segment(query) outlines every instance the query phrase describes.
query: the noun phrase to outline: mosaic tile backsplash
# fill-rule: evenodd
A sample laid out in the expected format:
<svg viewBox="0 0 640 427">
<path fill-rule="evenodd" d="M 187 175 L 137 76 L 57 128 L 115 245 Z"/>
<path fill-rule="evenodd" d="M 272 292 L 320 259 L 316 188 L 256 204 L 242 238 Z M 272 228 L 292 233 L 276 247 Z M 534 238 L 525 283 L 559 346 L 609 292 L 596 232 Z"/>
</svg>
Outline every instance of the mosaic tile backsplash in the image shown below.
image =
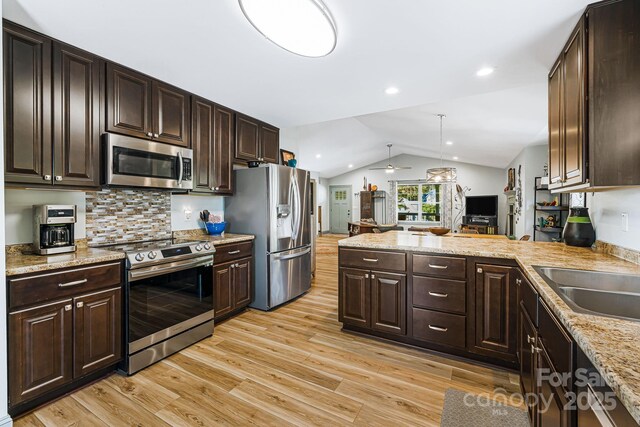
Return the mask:
<svg viewBox="0 0 640 427">
<path fill-rule="evenodd" d="M 123 189 L 110 188 L 99 191 L 86 193 L 86 229 L 87 245 L 92 246 L 147 240 L 153 240 L 171 238 L 171 193 L 157 190 Z"/>
</svg>

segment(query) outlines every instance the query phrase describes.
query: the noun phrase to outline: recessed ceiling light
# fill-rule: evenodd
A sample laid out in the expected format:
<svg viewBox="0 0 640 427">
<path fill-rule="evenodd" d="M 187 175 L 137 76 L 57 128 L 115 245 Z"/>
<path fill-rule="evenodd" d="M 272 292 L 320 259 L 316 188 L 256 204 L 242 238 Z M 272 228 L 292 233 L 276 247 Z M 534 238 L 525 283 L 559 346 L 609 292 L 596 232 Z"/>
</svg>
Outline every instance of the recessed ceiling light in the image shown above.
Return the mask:
<svg viewBox="0 0 640 427">
<path fill-rule="evenodd" d="M 335 24 L 328 9 L 321 0 L 238 0 L 241 9 L 248 21 L 266 38 L 280 47 L 290 52 L 307 57 L 319 57 L 326 56 L 334 50 L 337 40 L 337 33 Z"/>
<path fill-rule="evenodd" d="M 390 95 L 394 95 L 398 93 L 399 91 L 400 90 L 396 87 L 388 87 L 385 91 L 386 94 Z"/>
<path fill-rule="evenodd" d="M 457 160 L 460 158 L 458 156 L 454 156 L 453 159 L 453 160 Z"/>
<path fill-rule="evenodd" d="M 349 168 L 353 168 L 353 164 L 349 164 L 348 167 Z"/>
<path fill-rule="evenodd" d="M 495 71 L 495 68 L 493 67 L 481 67 L 476 73 L 476 74 L 478 77 L 482 77 L 487 76 L 491 74 Z"/>
<path fill-rule="evenodd" d="M 454 144 L 453 143 L 452 141 L 446 141 L 446 143 L 445 144 L 450 146 Z"/>
<path fill-rule="evenodd" d="M 317 154 L 314 156 L 318 159 L 320 159 L 322 157 L 321 154 Z"/>
</svg>

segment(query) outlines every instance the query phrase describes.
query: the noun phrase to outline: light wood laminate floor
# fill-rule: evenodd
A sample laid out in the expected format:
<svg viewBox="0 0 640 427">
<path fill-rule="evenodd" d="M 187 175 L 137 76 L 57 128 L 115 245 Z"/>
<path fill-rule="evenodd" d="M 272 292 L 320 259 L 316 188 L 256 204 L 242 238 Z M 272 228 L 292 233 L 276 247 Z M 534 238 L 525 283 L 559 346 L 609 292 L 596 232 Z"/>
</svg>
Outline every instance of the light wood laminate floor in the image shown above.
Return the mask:
<svg viewBox="0 0 640 427">
<path fill-rule="evenodd" d="M 416 349 L 342 332 L 337 319 L 337 241 L 345 236 L 330 236 L 319 237 L 316 279 L 310 292 L 297 300 L 270 313 L 251 310 L 216 326 L 214 335 L 129 378 L 115 374 L 18 419 L 15 426 L 122 425 L 188 425 L 201 426 L 224 425 L 439 425 L 445 391 L 450 387 L 475 393 L 494 395 L 496 388 L 504 388 L 508 392 L 519 392 L 517 375 L 435 355 Z"/>
</svg>

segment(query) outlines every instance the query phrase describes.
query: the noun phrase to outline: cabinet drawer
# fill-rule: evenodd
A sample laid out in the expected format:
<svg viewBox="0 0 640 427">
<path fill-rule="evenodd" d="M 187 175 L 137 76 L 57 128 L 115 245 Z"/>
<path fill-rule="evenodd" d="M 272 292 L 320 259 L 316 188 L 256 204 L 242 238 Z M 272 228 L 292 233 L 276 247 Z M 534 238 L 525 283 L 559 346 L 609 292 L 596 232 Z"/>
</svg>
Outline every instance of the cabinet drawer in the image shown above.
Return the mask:
<svg viewBox="0 0 640 427">
<path fill-rule="evenodd" d="M 216 264 L 223 263 L 229 261 L 252 256 L 253 241 L 248 241 L 246 242 L 236 243 L 232 244 L 217 246 L 215 247 L 216 251 L 214 255 L 214 263 Z"/>
<path fill-rule="evenodd" d="M 429 277 L 413 276 L 413 289 L 412 293 L 413 301 L 413 306 L 424 308 L 450 312 L 461 314 L 465 314 L 466 308 L 466 282 L 434 278 Z"/>
<path fill-rule="evenodd" d="M 9 279 L 9 308 L 13 309 L 17 307 L 36 304 L 41 302 L 68 297 L 108 287 L 120 286 L 122 277 L 121 262 L 89 266 L 13 279 Z"/>
<path fill-rule="evenodd" d="M 524 306 L 533 324 L 537 327 L 538 325 L 538 294 L 531 284 L 524 276 L 520 271 L 516 277 L 516 281 L 520 280 L 520 282 L 515 282 L 519 285 L 520 293 L 520 300 Z"/>
<path fill-rule="evenodd" d="M 413 338 L 433 342 L 438 344 L 462 348 L 465 348 L 465 331 L 466 317 L 458 315 L 437 312 L 429 310 L 425 310 L 417 308 L 413 308 Z"/>
<path fill-rule="evenodd" d="M 399 271 L 406 271 L 406 257 L 405 253 L 389 252 L 365 250 L 345 249 L 340 249 L 340 266 L 355 267 L 369 269 Z"/>
<path fill-rule="evenodd" d="M 547 351 L 556 371 L 565 374 L 573 375 L 575 351 L 574 343 L 570 336 L 565 332 L 563 327 L 558 322 L 545 303 L 540 303 L 539 316 L 539 338 Z"/>
<path fill-rule="evenodd" d="M 439 277 L 464 280 L 466 277 L 466 258 L 445 257 L 441 256 L 421 255 L 415 254 L 413 257 L 413 273 L 430 275 Z"/>
</svg>

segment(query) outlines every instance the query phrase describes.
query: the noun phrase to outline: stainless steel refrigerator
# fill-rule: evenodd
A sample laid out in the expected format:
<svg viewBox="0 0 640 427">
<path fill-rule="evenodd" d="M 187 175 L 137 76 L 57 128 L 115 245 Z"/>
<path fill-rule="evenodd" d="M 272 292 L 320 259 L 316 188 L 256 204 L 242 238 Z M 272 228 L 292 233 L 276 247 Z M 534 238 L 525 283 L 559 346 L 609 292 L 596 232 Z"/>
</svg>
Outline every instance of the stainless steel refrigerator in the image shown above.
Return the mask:
<svg viewBox="0 0 640 427">
<path fill-rule="evenodd" d="M 269 310 L 298 296 L 310 289 L 311 283 L 311 222 L 310 177 L 308 171 L 273 164 L 269 164 L 254 168 L 234 170 L 235 186 L 234 196 L 225 199 L 225 221 L 229 223 L 229 231 L 233 233 L 247 233 L 255 235 L 255 288 L 253 300 L 250 306 L 262 310 Z"/>
</svg>

